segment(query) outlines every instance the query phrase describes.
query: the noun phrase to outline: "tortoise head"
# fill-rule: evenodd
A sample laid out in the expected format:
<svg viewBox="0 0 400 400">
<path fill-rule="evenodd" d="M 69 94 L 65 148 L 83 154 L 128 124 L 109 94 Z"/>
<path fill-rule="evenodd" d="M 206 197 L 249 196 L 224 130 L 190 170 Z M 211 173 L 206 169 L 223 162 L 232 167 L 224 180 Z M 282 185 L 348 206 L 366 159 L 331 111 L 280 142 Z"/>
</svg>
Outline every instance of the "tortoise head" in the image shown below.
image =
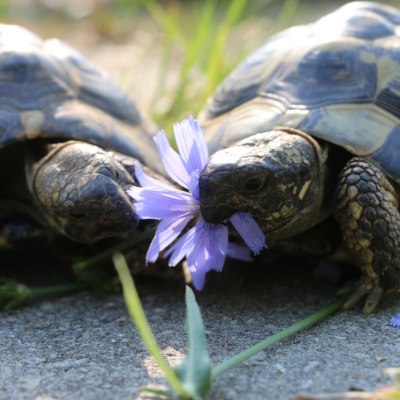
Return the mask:
<svg viewBox="0 0 400 400">
<path fill-rule="evenodd" d="M 219 151 L 212 155 L 207 166 L 200 176 L 200 196 L 201 214 L 206 221 L 218 224 L 237 212 L 250 212 L 270 239 L 277 239 L 288 237 L 307 229 L 317 222 L 320 214 L 324 187 L 325 152 L 315 140 L 305 133 L 292 129 L 286 128 L 254 135 L 230 147 Z"/>
<path fill-rule="evenodd" d="M 72 141 L 55 145 L 43 159 L 33 166 L 30 178 L 30 189 L 45 218 L 50 225 L 73 240 L 86 243 L 113 236 L 118 236 L 133 230 L 136 224 L 136 217 L 126 191 L 134 182 L 132 177 L 114 155 L 96 146 L 85 143 Z"/>
</svg>

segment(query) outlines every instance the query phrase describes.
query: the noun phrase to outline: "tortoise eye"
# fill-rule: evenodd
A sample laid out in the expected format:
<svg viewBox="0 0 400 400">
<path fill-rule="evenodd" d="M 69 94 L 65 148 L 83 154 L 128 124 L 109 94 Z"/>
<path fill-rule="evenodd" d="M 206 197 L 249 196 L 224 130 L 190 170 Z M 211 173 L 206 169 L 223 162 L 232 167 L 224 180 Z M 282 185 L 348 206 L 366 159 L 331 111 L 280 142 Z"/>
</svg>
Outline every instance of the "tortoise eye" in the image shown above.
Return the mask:
<svg viewBox="0 0 400 400">
<path fill-rule="evenodd" d="M 266 180 L 262 177 L 256 176 L 258 177 L 252 177 L 246 180 L 243 186 L 244 191 L 247 193 L 256 193 L 260 191 L 263 187 Z"/>
</svg>

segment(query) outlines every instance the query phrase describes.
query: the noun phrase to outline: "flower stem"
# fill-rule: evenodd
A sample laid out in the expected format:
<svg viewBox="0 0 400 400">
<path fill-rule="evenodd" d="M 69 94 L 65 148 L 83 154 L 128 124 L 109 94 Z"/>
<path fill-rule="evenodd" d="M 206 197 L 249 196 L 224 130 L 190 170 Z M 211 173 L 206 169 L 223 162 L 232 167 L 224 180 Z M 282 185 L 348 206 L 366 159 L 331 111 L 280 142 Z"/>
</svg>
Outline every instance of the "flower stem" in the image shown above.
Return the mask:
<svg viewBox="0 0 400 400">
<path fill-rule="evenodd" d="M 317 312 L 300 321 L 273 335 L 260 342 L 246 350 L 224 361 L 212 369 L 212 376 L 213 380 L 217 376 L 236 366 L 259 352 L 276 343 L 304 329 L 308 328 L 326 318 L 340 309 L 343 305 L 346 299 L 343 298 L 328 305 Z"/>
<path fill-rule="evenodd" d="M 121 253 L 115 253 L 112 258 L 123 288 L 123 293 L 126 304 L 131 317 L 148 351 L 154 358 L 168 381 L 175 392 L 181 397 L 188 398 L 189 395 L 182 385 L 173 369 L 169 365 L 163 356 L 150 327 L 141 305 L 140 301 L 134 282 L 130 273 L 124 257 Z"/>
<path fill-rule="evenodd" d="M 109 248 L 104 251 L 99 253 L 92 257 L 73 263 L 72 266 L 73 270 L 78 273 L 89 267 L 97 264 L 104 260 L 112 257 L 115 253 L 126 249 L 134 246 L 144 241 L 153 237 L 155 232 L 155 228 L 146 231 L 140 234 L 135 235 L 131 238 L 117 244 Z"/>
</svg>

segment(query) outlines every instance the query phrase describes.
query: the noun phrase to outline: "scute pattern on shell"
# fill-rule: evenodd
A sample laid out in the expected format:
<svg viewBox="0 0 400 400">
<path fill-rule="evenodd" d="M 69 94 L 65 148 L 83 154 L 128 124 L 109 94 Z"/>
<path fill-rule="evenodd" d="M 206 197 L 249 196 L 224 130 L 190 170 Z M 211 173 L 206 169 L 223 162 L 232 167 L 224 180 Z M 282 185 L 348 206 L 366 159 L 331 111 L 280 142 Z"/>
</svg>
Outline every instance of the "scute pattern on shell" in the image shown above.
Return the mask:
<svg viewBox="0 0 400 400">
<path fill-rule="evenodd" d="M 281 126 L 297 128 L 319 138 L 343 147 L 353 154 L 362 156 L 380 166 L 389 176 L 400 182 L 400 102 L 400 11 L 390 6 L 368 2 L 349 3 L 330 14 L 309 25 L 293 27 L 272 37 L 235 70 L 220 86 L 202 114 L 201 118 L 211 152 L 226 147 L 243 138 Z"/>
<path fill-rule="evenodd" d="M 39 138 L 46 138 L 60 140 L 79 140 L 98 145 L 104 148 L 117 151 L 138 159 L 157 170 L 157 154 L 151 136 L 158 130 L 155 126 L 141 116 L 133 101 L 117 85 L 108 75 L 77 51 L 57 39 L 43 40 L 34 34 L 19 26 L 0 24 L 0 150 L 12 143 Z"/>
</svg>

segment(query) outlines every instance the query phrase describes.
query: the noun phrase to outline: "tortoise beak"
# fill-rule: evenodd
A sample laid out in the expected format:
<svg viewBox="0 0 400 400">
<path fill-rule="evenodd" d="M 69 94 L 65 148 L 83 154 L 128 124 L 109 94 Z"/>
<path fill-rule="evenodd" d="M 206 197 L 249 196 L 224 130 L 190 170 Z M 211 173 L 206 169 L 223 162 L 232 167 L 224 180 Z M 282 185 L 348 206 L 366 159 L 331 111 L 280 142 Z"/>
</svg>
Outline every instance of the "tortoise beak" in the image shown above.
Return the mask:
<svg viewBox="0 0 400 400">
<path fill-rule="evenodd" d="M 233 215 L 235 211 L 232 207 L 226 204 L 219 204 L 215 207 L 211 207 L 200 205 L 200 211 L 203 218 L 206 222 L 217 224 L 223 222 Z"/>
<path fill-rule="evenodd" d="M 200 176 L 199 183 L 200 211 L 203 218 L 206 222 L 213 223 L 221 223 L 235 213 L 235 208 L 228 202 L 232 199 L 230 187 L 231 173 L 230 171 L 217 171 L 219 172 L 209 173 L 205 172 Z"/>
<path fill-rule="evenodd" d="M 61 219 L 65 222 L 60 224 L 65 235 L 76 241 L 86 243 L 90 243 L 104 238 L 116 236 L 123 236 L 134 230 L 137 224 L 137 217 L 133 210 L 132 205 L 130 200 L 122 188 L 118 186 L 115 182 L 104 182 L 103 186 L 97 187 L 99 196 L 96 198 L 96 193 L 92 193 L 89 200 L 86 203 L 74 204 L 69 213 L 64 215 Z M 102 190 L 107 191 L 107 196 L 103 195 Z"/>
</svg>

